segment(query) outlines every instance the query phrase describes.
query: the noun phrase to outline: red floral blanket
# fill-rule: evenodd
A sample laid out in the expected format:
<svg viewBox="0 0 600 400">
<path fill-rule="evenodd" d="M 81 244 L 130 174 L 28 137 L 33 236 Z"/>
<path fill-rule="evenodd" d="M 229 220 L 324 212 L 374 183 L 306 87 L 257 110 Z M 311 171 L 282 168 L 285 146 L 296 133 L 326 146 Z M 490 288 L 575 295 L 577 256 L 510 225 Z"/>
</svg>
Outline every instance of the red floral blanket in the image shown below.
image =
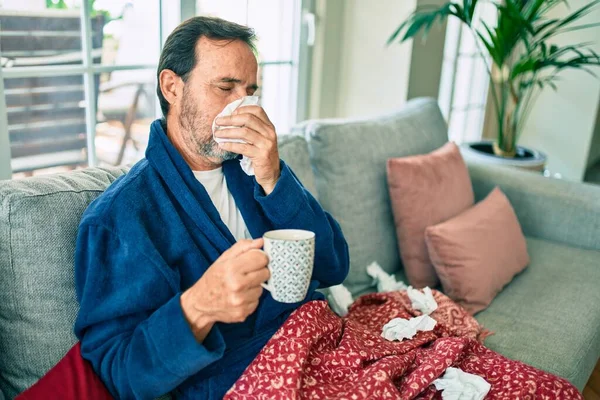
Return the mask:
<svg viewBox="0 0 600 400">
<path fill-rule="evenodd" d="M 433 331 L 419 333 L 412 339 L 399 342 L 390 342 L 381 337 L 383 325 L 393 318 L 410 318 L 421 314 L 413 310 L 405 292 L 364 295 L 354 303 L 345 319 L 335 315 L 324 301 L 313 301 L 296 310 L 267 344 L 226 395 L 226 399 L 440 399 L 441 395 L 432 384 L 450 366 L 481 376 L 492 385 L 487 399 L 582 399 L 580 393 L 568 381 L 519 362 L 508 359 L 484 347 L 481 343 L 488 332 L 482 329 L 476 320 L 440 292 L 433 291 L 439 308 L 430 316 L 438 322 Z"/>
</svg>

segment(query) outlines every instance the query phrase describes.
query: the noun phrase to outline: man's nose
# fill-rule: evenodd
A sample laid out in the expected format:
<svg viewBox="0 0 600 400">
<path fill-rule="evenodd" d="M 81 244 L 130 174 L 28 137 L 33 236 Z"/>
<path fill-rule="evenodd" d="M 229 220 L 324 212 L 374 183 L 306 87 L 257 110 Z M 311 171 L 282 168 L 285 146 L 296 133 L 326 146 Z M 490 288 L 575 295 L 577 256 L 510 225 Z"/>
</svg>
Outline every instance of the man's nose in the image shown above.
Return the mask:
<svg viewBox="0 0 600 400">
<path fill-rule="evenodd" d="M 248 95 L 245 87 L 242 87 L 241 85 L 235 89 L 235 91 L 236 99 L 240 99 Z"/>
</svg>

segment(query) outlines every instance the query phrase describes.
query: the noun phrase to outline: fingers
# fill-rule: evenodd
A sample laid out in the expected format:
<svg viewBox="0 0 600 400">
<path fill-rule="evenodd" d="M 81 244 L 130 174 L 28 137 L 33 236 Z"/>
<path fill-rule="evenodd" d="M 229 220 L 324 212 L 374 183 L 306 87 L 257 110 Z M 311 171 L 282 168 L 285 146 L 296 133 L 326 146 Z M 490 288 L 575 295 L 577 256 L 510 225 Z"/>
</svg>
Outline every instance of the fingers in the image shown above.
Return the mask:
<svg viewBox="0 0 600 400">
<path fill-rule="evenodd" d="M 243 155 L 251 159 L 255 159 L 255 158 L 259 157 L 264 150 L 258 148 L 253 145 L 249 144 L 239 143 L 232 143 L 226 142 L 228 143 L 220 143 L 218 148 L 231 152 Z"/>
<path fill-rule="evenodd" d="M 226 317 L 223 322 L 232 323 L 240 322 L 244 322 L 248 316 L 254 312 L 258 306 L 259 303 L 258 298 L 256 301 L 248 302 L 227 311 Z"/>
<path fill-rule="evenodd" d="M 235 314 L 237 314 L 237 318 L 235 318 L 234 322 L 241 322 L 245 321 L 246 318 L 255 311 L 259 304 L 258 298 L 261 296 L 259 294 L 256 301 L 253 301 L 246 304 L 243 307 L 239 308 Z"/>
<path fill-rule="evenodd" d="M 243 322 L 246 318 L 246 317 L 254 312 L 258 306 L 260 298 L 263 292 L 263 288 L 260 286 L 256 286 L 246 290 L 242 290 L 230 293 L 228 297 L 228 303 L 229 305 L 228 310 L 230 322 Z"/>
<path fill-rule="evenodd" d="M 257 304 L 263 292 L 263 288 L 259 285 L 260 286 L 254 287 L 247 292 L 247 298 L 249 299 L 248 304 L 253 304 L 256 300 Z"/>
<path fill-rule="evenodd" d="M 240 127 L 238 128 L 230 128 L 218 130 L 215 133 L 216 137 L 222 139 L 240 139 L 246 142 L 247 144 L 255 146 L 259 148 L 263 148 L 267 147 L 269 140 L 259 133 L 252 129 L 248 127 Z"/>
<path fill-rule="evenodd" d="M 247 127 L 263 136 L 270 138 L 276 137 L 276 134 L 274 128 L 271 124 L 264 121 L 255 115 L 248 113 L 241 114 L 234 114 L 229 116 L 225 116 L 217 118 L 216 122 L 218 126 L 228 126 Z M 216 134 L 219 138 L 221 134 L 219 131 Z"/>
<path fill-rule="evenodd" d="M 248 285 L 251 287 L 259 287 L 261 283 L 264 283 L 268 281 L 270 277 L 270 273 L 268 268 L 263 268 L 258 270 L 252 271 L 246 274 Z"/>
<path fill-rule="evenodd" d="M 252 249 L 237 257 L 236 261 L 239 265 L 237 271 L 238 271 L 245 275 L 250 273 L 256 271 L 266 268 L 269 262 L 269 259 L 267 255 L 264 251 L 256 249 Z"/>
<path fill-rule="evenodd" d="M 253 105 L 249 106 L 245 106 L 237 108 L 231 115 L 251 114 L 257 117 L 268 125 L 272 127 L 274 131 L 274 126 L 270 120 L 268 116 L 262 107 L 257 105 Z"/>
<path fill-rule="evenodd" d="M 223 253 L 221 257 L 236 257 L 250 250 L 257 249 L 261 249 L 264 244 L 263 238 L 252 240 L 244 239 L 237 242 L 231 247 Z"/>
<path fill-rule="evenodd" d="M 242 139 L 248 143 L 230 143 L 232 142 L 219 143 L 219 147 L 224 150 L 244 155 L 254 160 L 260 158 L 269 159 L 269 157 L 277 151 L 277 141 L 268 139 L 257 133 L 252 133 L 253 131 L 248 128 L 231 128 L 223 130 L 224 134 L 220 134 L 219 138 Z M 232 131 L 226 133 L 224 131 Z"/>
<path fill-rule="evenodd" d="M 253 302 L 259 299 L 262 293 L 263 288 L 259 285 L 257 286 L 249 287 L 245 289 L 241 289 L 236 291 L 231 291 L 229 295 L 229 304 L 233 307 L 241 307 L 251 302 Z"/>
</svg>

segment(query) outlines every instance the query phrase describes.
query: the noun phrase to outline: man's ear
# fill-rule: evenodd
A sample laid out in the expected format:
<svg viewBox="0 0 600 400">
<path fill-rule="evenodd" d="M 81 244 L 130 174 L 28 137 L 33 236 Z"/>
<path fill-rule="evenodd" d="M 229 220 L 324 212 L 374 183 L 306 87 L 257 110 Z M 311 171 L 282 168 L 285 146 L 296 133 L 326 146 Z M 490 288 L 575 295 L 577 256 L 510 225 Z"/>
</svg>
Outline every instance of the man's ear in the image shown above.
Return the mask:
<svg viewBox="0 0 600 400">
<path fill-rule="evenodd" d="M 183 91 L 183 81 L 176 73 L 169 69 L 165 69 L 161 71 L 159 76 L 159 80 L 161 91 L 163 95 L 169 104 L 172 105 L 177 102 L 177 100 L 181 98 Z"/>
</svg>

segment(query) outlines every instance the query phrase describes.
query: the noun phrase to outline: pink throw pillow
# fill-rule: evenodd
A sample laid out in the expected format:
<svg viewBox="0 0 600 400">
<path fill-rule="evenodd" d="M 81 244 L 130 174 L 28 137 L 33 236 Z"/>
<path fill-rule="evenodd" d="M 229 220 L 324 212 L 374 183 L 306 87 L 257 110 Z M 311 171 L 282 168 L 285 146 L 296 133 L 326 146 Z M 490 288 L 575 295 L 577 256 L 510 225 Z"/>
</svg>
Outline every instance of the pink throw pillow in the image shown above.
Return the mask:
<svg viewBox="0 0 600 400">
<path fill-rule="evenodd" d="M 429 253 L 446 294 L 472 314 L 487 308 L 497 294 L 520 272 L 530 263 L 525 239 L 515 213 L 508 199 L 499 188 L 495 188 L 485 199 L 460 215 L 440 224 L 427 228 L 425 235 Z"/>
<path fill-rule="evenodd" d="M 450 142 L 429 154 L 390 159 L 387 164 L 387 176 L 400 253 L 407 278 L 411 285 L 418 288 L 427 286 L 435 287 L 439 282 L 427 251 L 424 236 L 425 229 L 429 226 L 442 222 L 459 214 L 473 205 L 474 195 L 468 170 L 457 146 Z"/>
</svg>

